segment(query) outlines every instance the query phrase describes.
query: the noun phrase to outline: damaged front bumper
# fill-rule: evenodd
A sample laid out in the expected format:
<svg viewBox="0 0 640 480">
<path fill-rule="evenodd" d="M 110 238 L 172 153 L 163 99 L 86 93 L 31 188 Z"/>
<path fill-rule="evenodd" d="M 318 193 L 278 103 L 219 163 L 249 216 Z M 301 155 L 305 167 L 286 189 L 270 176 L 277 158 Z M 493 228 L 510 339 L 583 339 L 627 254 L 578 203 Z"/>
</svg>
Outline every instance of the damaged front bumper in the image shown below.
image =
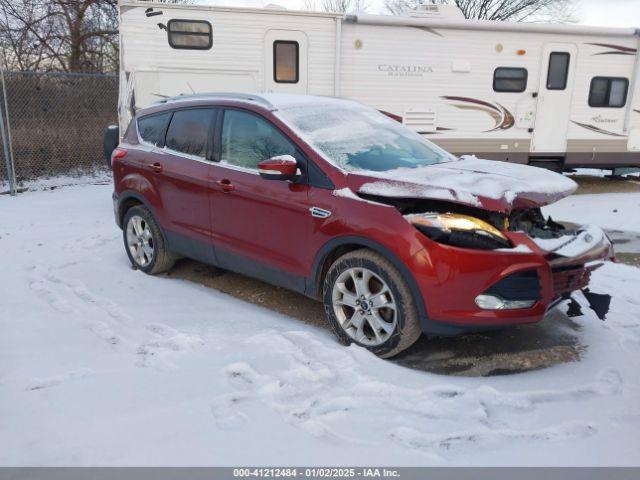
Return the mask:
<svg viewBox="0 0 640 480">
<path fill-rule="evenodd" d="M 614 257 L 612 243 L 599 227 L 588 226 L 574 230 L 564 238 L 546 242 L 535 239 L 522 231 L 505 232 L 514 247 L 495 250 L 477 250 L 460 248 L 429 241 L 425 249 L 416 255 L 414 272 L 419 272 L 417 276 L 429 317 L 428 321 L 423 323 L 423 331 L 428 334 L 452 334 L 541 321 L 549 310 L 568 299 L 572 300 L 571 294 L 582 292 L 592 308 L 601 319 L 605 317 L 611 297 L 592 293 L 588 288 L 592 272 Z M 571 303 L 573 313 L 578 312 L 574 299 Z M 440 294 L 433 297 L 436 290 Z"/>
<path fill-rule="evenodd" d="M 577 316 L 582 315 L 580 304 L 570 295 L 574 292 L 581 291 L 592 309 L 600 319 L 604 320 L 608 312 L 611 299 L 610 295 L 591 292 L 588 287 L 592 272 L 603 265 L 603 260 L 615 260 L 615 255 L 612 243 L 603 230 L 594 226 L 584 226 L 577 230 L 574 235 L 569 235 L 556 239 L 558 245 L 554 248 L 546 249 L 551 255 L 549 263 L 552 270 L 554 292 L 559 300 L 570 299 L 568 316 Z M 549 242 L 532 239 L 542 249 Z"/>
</svg>

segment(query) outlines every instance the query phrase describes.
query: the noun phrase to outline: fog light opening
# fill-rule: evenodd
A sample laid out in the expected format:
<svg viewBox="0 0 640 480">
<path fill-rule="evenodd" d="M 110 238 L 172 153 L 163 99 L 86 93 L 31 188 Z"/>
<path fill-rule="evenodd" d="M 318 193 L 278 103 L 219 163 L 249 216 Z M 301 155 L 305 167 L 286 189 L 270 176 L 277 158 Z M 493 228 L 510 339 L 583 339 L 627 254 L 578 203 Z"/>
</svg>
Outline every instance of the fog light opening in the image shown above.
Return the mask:
<svg viewBox="0 0 640 480">
<path fill-rule="evenodd" d="M 475 302 L 478 307 L 484 310 L 505 310 L 524 309 L 532 307 L 536 302 L 536 300 L 507 300 L 497 295 L 485 294 L 480 294 L 475 298 Z"/>
</svg>

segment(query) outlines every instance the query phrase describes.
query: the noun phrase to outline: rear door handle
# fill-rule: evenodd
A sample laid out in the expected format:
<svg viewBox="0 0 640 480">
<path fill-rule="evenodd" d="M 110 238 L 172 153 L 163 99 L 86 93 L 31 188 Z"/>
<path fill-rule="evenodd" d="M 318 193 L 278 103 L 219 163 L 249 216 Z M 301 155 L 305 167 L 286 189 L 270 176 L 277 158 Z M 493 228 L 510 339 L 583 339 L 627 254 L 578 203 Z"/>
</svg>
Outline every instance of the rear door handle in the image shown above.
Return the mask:
<svg viewBox="0 0 640 480">
<path fill-rule="evenodd" d="M 163 170 L 162 165 L 158 162 L 154 162 L 156 163 L 150 164 L 147 166 L 156 173 L 161 173 Z"/>
<path fill-rule="evenodd" d="M 229 179 L 224 179 L 216 181 L 216 184 L 220 187 L 223 192 L 227 193 L 231 192 L 235 190 L 235 186 L 233 185 Z"/>
</svg>

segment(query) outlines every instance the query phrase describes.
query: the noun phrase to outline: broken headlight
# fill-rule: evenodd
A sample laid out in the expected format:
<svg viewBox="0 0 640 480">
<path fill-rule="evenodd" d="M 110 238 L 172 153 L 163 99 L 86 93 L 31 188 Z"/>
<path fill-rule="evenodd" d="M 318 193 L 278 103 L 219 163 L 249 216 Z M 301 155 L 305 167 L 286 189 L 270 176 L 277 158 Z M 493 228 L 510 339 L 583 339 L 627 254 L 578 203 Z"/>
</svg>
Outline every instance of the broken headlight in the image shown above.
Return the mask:
<svg viewBox="0 0 640 480">
<path fill-rule="evenodd" d="M 434 241 L 462 248 L 479 249 L 494 249 L 511 247 L 509 240 L 501 231 L 485 221 L 468 215 L 449 213 L 423 213 L 405 215 L 405 219 L 415 226 L 421 232 Z"/>
</svg>

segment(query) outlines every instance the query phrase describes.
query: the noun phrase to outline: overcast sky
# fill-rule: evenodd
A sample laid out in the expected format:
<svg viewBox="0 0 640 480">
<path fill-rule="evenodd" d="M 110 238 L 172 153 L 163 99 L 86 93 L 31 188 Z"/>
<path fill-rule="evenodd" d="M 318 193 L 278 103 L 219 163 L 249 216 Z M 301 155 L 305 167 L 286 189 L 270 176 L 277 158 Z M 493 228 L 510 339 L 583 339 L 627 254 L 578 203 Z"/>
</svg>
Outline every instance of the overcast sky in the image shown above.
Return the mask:
<svg viewBox="0 0 640 480">
<path fill-rule="evenodd" d="M 575 0 L 576 15 L 582 24 L 623 27 L 640 27 L 640 0 Z M 278 4 L 291 9 L 300 9 L 304 4 L 304 0 L 200 0 L 204 3 L 223 5 L 246 6 L 263 6 L 272 3 Z M 382 13 L 383 0 L 372 0 L 372 13 Z"/>
<path fill-rule="evenodd" d="M 640 28 L 640 0 L 581 0 L 576 4 L 578 13 L 581 18 L 581 23 L 592 25 L 617 26 L 624 27 L 635 27 Z"/>
</svg>

